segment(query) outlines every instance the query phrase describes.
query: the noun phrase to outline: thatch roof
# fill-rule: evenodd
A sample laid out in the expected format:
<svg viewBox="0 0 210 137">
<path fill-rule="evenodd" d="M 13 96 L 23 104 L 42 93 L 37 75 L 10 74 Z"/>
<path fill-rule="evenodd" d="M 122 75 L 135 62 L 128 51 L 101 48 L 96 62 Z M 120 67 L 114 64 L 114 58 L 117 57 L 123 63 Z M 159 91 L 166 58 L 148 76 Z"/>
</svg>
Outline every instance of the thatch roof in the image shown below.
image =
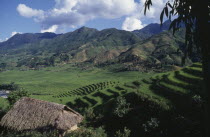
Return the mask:
<svg viewBox="0 0 210 137">
<path fill-rule="evenodd" d="M 52 127 L 59 130 L 64 131 L 68 130 L 82 121 L 83 117 L 81 115 L 70 108 L 64 105 L 59 104 L 40 100 L 30 98 L 26 97 L 24 97 L 17 101 L 12 108 L 2 119 L 0 124 L 3 126 L 13 130 L 21 131 L 28 130 L 33 130 L 40 129 L 48 127 Z"/>
</svg>

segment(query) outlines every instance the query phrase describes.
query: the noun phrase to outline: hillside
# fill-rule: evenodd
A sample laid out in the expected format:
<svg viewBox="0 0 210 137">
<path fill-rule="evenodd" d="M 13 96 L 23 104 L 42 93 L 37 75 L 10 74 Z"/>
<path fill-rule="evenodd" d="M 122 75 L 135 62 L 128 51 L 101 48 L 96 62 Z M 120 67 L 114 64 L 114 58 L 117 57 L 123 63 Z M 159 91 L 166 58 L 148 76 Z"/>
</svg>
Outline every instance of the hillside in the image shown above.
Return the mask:
<svg viewBox="0 0 210 137">
<path fill-rule="evenodd" d="M 31 71 L 16 73 L 18 72 L 6 72 L 2 73 L 3 77 L 7 76 L 6 80 L 17 79 L 17 83 L 29 91 L 31 97 L 54 102 L 65 104 L 78 111 L 86 117 L 84 123 L 89 126 L 96 127 L 103 126 L 106 130 L 109 136 L 113 136 L 117 130 L 124 128 L 126 126 L 131 132 L 131 137 L 136 137 L 136 134 L 140 134 L 146 137 L 174 137 L 181 136 L 186 137 L 194 135 L 199 135 L 201 131 L 201 107 L 203 96 L 201 88 L 202 78 L 202 67 L 200 63 L 196 63 L 191 66 L 181 69 L 164 73 L 149 73 L 151 74 L 135 72 L 112 73 L 104 71 L 97 72 L 96 70 L 90 71 L 66 70 L 63 68 L 52 68 L 47 71 Z M 118 97 L 124 97 L 130 109 L 121 117 L 117 116 L 115 113 Z M 0 99 L 3 104 L 0 108 L 8 105 L 5 99 Z M 39 79 L 38 73 L 43 76 Z M 38 77 L 30 77 L 34 75 Z M 149 124 L 150 121 L 152 125 Z"/>
<path fill-rule="evenodd" d="M 161 25 L 163 26 L 159 25 L 161 24 L 155 23 L 150 24 L 139 30 L 135 30 L 132 32 L 142 39 L 145 39 L 143 40 L 147 39 L 152 36 L 156 34 L 160 33 L 164 31 L 167 31 L 169 28 L 171 23 L 169 20 L 165 22 Z"/>
<path fill-rule="evenodd" d="M 52 33 L 36 34 L 18 34 L 9 39 L 8 41 L 1 43 L 0 62 L 0 66 L 1 70 L 18 68 L 23 70 L 28 69 L 39 69 L 45 67 L 71 63 L 84 64 L 88 63 L 93 66 L 102 67 L 107 67 L 115 71 L 138 70 L 144 71 L 153 70 L 161 70 L 161 71 L 173 68 L 173 66 L 181 66 L 184 53 L 184 29 L 181 29 L 175 36 L 169 31 L 165 31 L 168 26 L 171 23 L 167 21 L 163 25 L 162 29 L 160 29 L 160 25 L 156 24 L 151 24 L 140 30 L 137 32 L 147 35 L 147 33 L 151 36 L 147 39 L 142 36 L 136 34 L 137 31 L 131 32 L 116 29 L 112 28 L 99 31 L 92 28 L 83 27 L 72 32 L 58 35 Z M 187 60 L 187 65 L 195 61 L 201 61 L 198 59 L 194 55 Z M 117 64 L 119 66 L 118 70 L 114 69 Z"/>
<path fill-rule="evenodd" d="M 122 54 L 118 57 L 119 62 L 125 63 L 135 67 L 134 70 L 137 69 L 141 69 L 140 70 L 149 68 L 160 69 L 164 67 L 171 66 L 181 66 L 182 64 L 182 59 L 184 55 L 184 48 L 183 50 L 184 44 L 184 38 L 183 33 L 184 35 L 184 30 L 180 30 L 180 32 L 174 36 L 171 32 L 168 31 L 157 34 L 146 40 L 141 43 L 136 44 L 131 48 Z M 192 60 L 188 59 L 187 58 L 186 63 L 186 64 L 190 64 Z"/>
<path fill-rule="evenodd" d="M 34 43 L 38 42 L 44 39 L 52 39 L 59 35 L 58 34 L 46 32 L 47 33 L 39 33 L 31 34 L 33 33 L 17 34 L 15 35 L 6 41 L 5 42 L 1 42 L 0 45 L 1 52 L 5 50 L 15 49 L 19 47 L 20 45 L 20 47 L 25 44 Z"/>
<path fill-rule="evenodd" d="M 115 29 L 108 29 L 100 31 L 99 30 L 83 27 L 79 29 L 72 32 L 57 36 L 52 39 L 44 39 L 40 41 L 37 41 L 25 44 L 26 42 L 24 44 L 16 46 L 9 46 L 5 45 L 1 47 L 8 47 L 8 49 L 4 48 L 1 51 L 1 57 L 0 62 L 7 63 L 7 67 L 14 67 L 19 66 L 17 67 L 26 66 L 32 68 L 36 66 L 45 66 L 54 65 L 54 61 L 56 64 L 56 60 L 58 63 L 65 62 L 84 62 L 94 60 L 98 60 L 99 56 L 102 52 L 106 56 L 110 56 L 109 54 L 107 55 L 108 51 L 114 50 L 117 55 L 126 50 L 130 46 L 141 41 L 138 37 L 133 34 L 129 32 L 124 31 Z M 14 43 L 19 43 L 20 39 L 16 40 L 16 35 L 3 44 L 11 43 L 14 39 Z M 112 56 L 112 52 L 111 55 Z"/>
</svg>

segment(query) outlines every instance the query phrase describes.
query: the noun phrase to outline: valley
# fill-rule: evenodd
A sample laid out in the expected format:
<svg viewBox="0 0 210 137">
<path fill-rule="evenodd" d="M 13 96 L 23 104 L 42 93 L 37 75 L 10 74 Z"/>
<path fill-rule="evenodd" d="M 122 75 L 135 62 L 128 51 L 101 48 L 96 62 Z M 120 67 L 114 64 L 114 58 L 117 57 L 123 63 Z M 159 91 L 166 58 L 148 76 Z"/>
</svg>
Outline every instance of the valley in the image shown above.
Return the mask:
<svg viewBox="0 0 210 137">
<path fill-rule="evenodd" d="M 183 64 L 183 59 L 185 55 L 184 40 L 184 28 L 182 28 L 174 35 L 168 29 L 170 22 L 165 22 L 162 29 L 159 24 L 151 24 L 142 29 L 131 32 L 114 29 L 97 30 L 91 28 L 83 27 L 72 32 L 61 34 L 48 33 L 22 34 L 17 34 L 8 40 L 0 43 L 0 90 L 6 90 L 10 91 L 7 98 L 0 97 L 0 116 L 4 114 L 20 97 L 24 96 L 65 105 L 73 109 L 83 115 L 84 119 L 80 127 L 85 130 L 93 129 L 93 134 L 102 127 L 102 131 L 111 137 L 115 136 L 117 131 L 127 128 L 131 131 L 130 136 L 136 137 L 140 134 L 146 137 L 172 137 L 194 135 L 200 134 L 201 122 L 201 107 L 204 96 L 202 88 L 202 67 L 199 55 L 193 54 L 185 59 L 185 64 Z M 33 134 L 40 134 L 44 135 L 37 131 Z M 29 133 L 24 131 L 23 136 Z M 46 136 L 51 136 L 48 132 Z M 196 131 L 193 129 L 199 127 Z M 78 134 L 82 131 L 78 130 Z"/>
</svg>

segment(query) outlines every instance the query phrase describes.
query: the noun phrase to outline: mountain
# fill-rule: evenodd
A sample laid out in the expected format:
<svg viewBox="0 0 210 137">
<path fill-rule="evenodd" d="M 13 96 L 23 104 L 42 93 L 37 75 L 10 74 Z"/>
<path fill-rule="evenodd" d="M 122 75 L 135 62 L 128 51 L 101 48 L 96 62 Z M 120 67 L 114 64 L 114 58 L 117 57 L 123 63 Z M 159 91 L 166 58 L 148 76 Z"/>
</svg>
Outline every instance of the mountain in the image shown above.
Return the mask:
<svg viewBox="0 0 210 137">
<path fill-rule="evenodd" d="M 0 67 L 7 68 L 22 67 L 37 68 L 41 67 L 52 66 L 63 63 L 89 63 L 96 66 L 111 66 L 119 63 L 122 67 L 121 70 L 138 70 L 157 69 L 164 68 L 168 66 L 181 66 L 181 62 L 184 52 L 184 31 L 182 28 L 174 37 L 171 31 L 163 31 L 167 28 L 168 24 L 166 21 L 164 24 L 164 28 L 157 30 L 157 24 L 151 24 L 138 32 L 145 33 L 143 38 L 132 32 L 122 30 L 118 30 L 114 28 L 106 29 L 100 31 L 96 29 L 92 28 L 83 27 L 72 32 L 58 35 L 53 33 L 35 34 L 19 34 L 14 36 L 7 41 L 0 44 Z M 186 63 L 192 63 L 189 58 Z M 146 39 L 144 38 L 150 35 L 150 37 Z"/>
<path fill-rule="evenodd" d="M 5 42 L 1 42 L 0 44 L 0 48 L 3 49 L 11 49 L 16 48 L 22 45 L 30 43 L 35 43 L 40 41 L 44 39 L 51 39 L 57 37 L 55 36 L 59 36 L 57 34 L 53 33 L 45 32 L 47 33 L 39 33 L 31 34 L 33 33 L 17 34 L 15 35 L 6 41 Z"/>
<path fill-rule="evenodd" d="M 19 34 L 14 36 L 7 41 L 1 44 L 0 58 L 0 62 L 7 62 L 7 66 L 26 66 L 30 67 L 39 66 L 46 66 L 61 62 L 66 61 L 70 63 L 75 62 L 92 62 L 96 63 L 101 62 L 101 58 L 103 58 L 102 62 L 111 59 L 122 52 L 126 51 L 129 47 L 136 43 L 141 42 L 141 39 L 134 34 L 123 30 L 118 30 L 114 28 L 106 29 L 101 31 L 91 28 L 83 27 L 76 30 L 65 34 L 57 35 L 53 38 L 51 37 L 47 39 L 46 37 L 37 37 L 37 34 Z M 33 37 L 33 39 L 29 39 L 28 36 Z M 104 58 L 101 56 L 104 55 Z M 114 52 L 114 54 L 111 53 Z"/>
<path fill-rule="evenodd" d="M 122 54 L 118 57 L 118 61 L 125 64 L 130 64 L 125 68 L 129 70 L 129 66 L 133 66 L 131 70 L 136 70 L 149 69 L 147 68 L 154 69 L 159 69 L 163 67 L 164 66 L 181 66 L 182 64 L 182 59 L 184 56 L 184 30 L 180 30 L 175 36 L 169 31 L 165 31 L 161 33 L 152 36 L 146 40 L 141 43 L 136 44 L 131 48 Z M 192 60 L 188 59 L 187 58 L 186 63 L 186 64 L 190 64 Z"/>
<path fill-rule="evenodd" d="M 169 20 L 165 22 L 161 25 L 163 26 L 159 25 L 161 24 L 155 23 L 150 24 L 143 28 L 139 30 L 134 30 L 133 33 L 137 35 L 139 37 L 145 40 L 146 39 L 156 34 L 158 34 L 164 31 L 167 31 L 169 29 L 171 22 L 171 20 L 170 22 Z"/>
</svg>

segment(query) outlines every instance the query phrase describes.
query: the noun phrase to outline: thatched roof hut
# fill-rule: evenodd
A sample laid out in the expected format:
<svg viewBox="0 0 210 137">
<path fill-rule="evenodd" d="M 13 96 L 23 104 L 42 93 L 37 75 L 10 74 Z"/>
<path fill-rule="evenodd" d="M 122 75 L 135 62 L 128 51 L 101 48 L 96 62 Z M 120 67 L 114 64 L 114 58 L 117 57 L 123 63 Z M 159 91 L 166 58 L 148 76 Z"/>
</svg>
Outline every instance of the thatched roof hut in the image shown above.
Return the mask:
<svg viewBox="0 0 210 137">
<path fill-rule="evenodd" d="M 81 115 L 70 108 L 64 105 L 59 104 L 30 98 L 26 97 L 24 97 L 17 101 L 12 108 L 2 119 L 0 125 L 13 130 L 19 131 L 36 130 L 50 128 L 56 129 L 63 132 L 71 130 L 73 130 L 77 128 L 77 124 L 81 122 L 83 118 Z"/>
</svg>

